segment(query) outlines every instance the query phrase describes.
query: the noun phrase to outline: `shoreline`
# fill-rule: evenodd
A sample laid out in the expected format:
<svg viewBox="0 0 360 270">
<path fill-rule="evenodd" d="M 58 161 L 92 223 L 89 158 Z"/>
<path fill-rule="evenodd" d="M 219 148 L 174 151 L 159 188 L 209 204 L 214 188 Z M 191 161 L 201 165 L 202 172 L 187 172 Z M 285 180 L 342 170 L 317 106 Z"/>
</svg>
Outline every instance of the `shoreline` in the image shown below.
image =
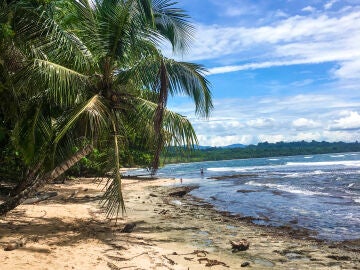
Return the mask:
<svg viewBox="0 0 360 270">
<path fill-rule="evenodd" d="M 360 261 L 360 253 L 357 248 L 358 242 L 346 244 L 347 241 L 338 243 L 322 241 L 295 234 L 285 228 L 265 227 L 224 212 L 219 212 L 209 204 L 192 196 L 174 197 L 169 196 L 177 179 L 136 180 L 124 179 L 124 192 L 127 211 L 127 216 L 119 218 L 118 223 L 107 220 L 98 203 L 101 190 L 91 179 L 68 180 L 65 184 L 48 185 L 45 190 L 58 191 L 58 196 L 33 205 L 23 205 L 11 212 L 4 218 L 0 218 L 0 243 L 2 247 L 12 241 L 25 237 L 27 241 L 25 246 L 12 251 L 0 250 L 0 255 L 3 259 L 2 269 L 134 269 L 241 269 L 245 268 L 254 269 L 359 269 Z M 245 239 L 250 242 L 249 250 L 233 253 L 229 241 Z M 122 228 L 129 223 L 137 224 L 131 233 L 121 233 Z"/>
<path fill-rule="evenodd" d="M 360 252 L 360 238 L 353 239 L 341 240 L 322 239 L 316 237 L 317 232 L 300 226 L 296 227 L 292 227 L 291 225 L 285 224 L 281 226 L 267 225 L 257 224 L 252 221 L 263 220 L 262 218 L 257 218 L 250 216 L 244 216 L 238 212 L 237 214 L 226 211 L 216 209 L 215 206 L 201 198 L 188 194 L 187 198 L 191 201 L 200 202 L 204 204 L 206 208 L 210 208 L 225 218 L 227 218 L 233 222 L 241 222 L 245 223 L 250 226 L 258 227 L 267 231 L 270 233 L 274 233 L 280 235 L 285 235 L 294 239 L 307 240 L 314 241 L 322 244 L 335 246 L 333 245 L 349 244 L 353 244 L 355 245 L 349 249 L 352 250 L 356 249 L 356 251 Z"/>
</svg>

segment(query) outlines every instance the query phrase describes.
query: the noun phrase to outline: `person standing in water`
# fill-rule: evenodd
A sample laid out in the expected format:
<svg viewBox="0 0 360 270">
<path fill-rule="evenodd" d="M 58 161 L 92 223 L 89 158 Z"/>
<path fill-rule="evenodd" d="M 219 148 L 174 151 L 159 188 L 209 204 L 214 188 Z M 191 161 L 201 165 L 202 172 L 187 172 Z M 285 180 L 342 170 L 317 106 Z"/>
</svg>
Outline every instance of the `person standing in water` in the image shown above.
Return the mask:
<svg viewBox="0 0 360 270">
<path fill-rule="evenodd" d="M 202 167 L 200 170 L 201 175 L 205 174 L 204 173 L 204 171 Z"/>
</svg>

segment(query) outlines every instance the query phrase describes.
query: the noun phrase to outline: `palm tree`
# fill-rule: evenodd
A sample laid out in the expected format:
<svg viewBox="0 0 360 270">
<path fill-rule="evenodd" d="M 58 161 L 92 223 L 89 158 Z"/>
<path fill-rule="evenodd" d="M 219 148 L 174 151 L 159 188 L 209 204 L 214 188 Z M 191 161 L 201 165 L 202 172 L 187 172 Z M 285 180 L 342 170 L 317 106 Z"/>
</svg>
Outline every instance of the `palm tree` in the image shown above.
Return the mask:
<svg viewBox="0 0 360 270">
<path fill-rule="evenodd" d="M 124 144 L 129 130 L 148 135 L 146 139 L 154 153 L 153 172 L 159 167 L 159 153 L 166 144 L 191 147 L 197 142 L 195 133 L 189 121 L 184 117 L 166 109 L 167 95 L 186 94 L 193 99 L 198 115 L 207 116 L 212 107 L 211 96 L 206 79 L 203 76 L 204 69 L 199 65 L 175 61 L 164 57 L 159 50 L 159 44 L 165 40 L 170 41 L 174 51 L 184 51 L 191 39 L 192 26 L 187 21 L 187 15 L 168 0 L 98 0 L 91 4 L 88 0 L 54 2 L 46 5 L 35 5 L 25 0 L 16 3 L 16 12 L 12 14 L 15 36 L 12 40 L 12 45 L 24 56 L 19 70 L 9 74 L 14 78 L 12 83 L 17 95 L 24 95 L 21 99 L 21 117 L 16 123 L 13 134 L 15 144 L 21 152 L 25 162 L 29 168 L 24 183 L 18 193 L 0 206 L 0 215 L 14 208 L 45 183 L 59 176 L 92 150 L 95 144 L 99 146 L 113 144 L 113 155 L 109 163 L 115 166 L 112 180 L 108 182 L 104 202 L 109 215 L 117 215 L 124 207 L 121 189 L 121 176 L 119 172 L 119 147 Z M 70 152 L 73 146 L 83 147 L 75 153 Z"/>
</svg>

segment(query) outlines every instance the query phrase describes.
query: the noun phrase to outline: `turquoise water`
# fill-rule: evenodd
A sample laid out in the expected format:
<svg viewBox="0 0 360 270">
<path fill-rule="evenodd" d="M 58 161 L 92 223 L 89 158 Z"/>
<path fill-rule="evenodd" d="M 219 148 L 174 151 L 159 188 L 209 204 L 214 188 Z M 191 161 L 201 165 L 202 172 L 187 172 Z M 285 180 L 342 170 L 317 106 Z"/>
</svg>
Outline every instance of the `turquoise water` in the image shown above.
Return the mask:
<svg viewBox="0 0 360 270">
<path fill-rule="evenodd" d="M 332 154 L 266 158 L 205 162 L 167 165 L 159 171 L 159 176 L 181 178 L 183 179 L 183 185 L 190 184 L 198 184 L 200 187 L 192 192 L 192 195 L 199 197 L 214 205 L 217 209 L 256 218 L 255 222 L 260 224 L 277 226 L 288 225 L 295 227 L 310 229 L 316 233 L 316 238 L 334 240 L 360 239 L 360 153 L 343 153 L 341 154 Z M 202 167 L 205 174 L 199 173 Z M 221 180 L 212 179 L 221 176 Z"/>
</svg>

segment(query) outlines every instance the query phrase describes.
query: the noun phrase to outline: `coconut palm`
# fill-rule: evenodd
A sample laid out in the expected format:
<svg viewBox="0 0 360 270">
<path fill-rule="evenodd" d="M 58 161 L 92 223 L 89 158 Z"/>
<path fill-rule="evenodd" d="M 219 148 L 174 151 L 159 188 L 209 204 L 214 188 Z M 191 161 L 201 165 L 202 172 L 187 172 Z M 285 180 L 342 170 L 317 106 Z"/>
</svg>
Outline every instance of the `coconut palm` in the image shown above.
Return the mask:
<svg viewBox="0 0 360 270">
<path fill-rule="evenodd" d="M 208 83 L 203 76 L 204 69 L 199 65 L 172 60 L 162 56 L 159 46 L 163 41 L 170 41 L 174 51 L 184 52 L 191 39 L 192 27 L 187 20 L 187 15 L 168 0 L 106 0 L 90 2 L 86 0 L 53 2 L 45 5 L 35 5 L 30 1 L 16 2 L 16 11 L 12 15 L 15 36 L 12 40 L 12 44 L 22 55 L 22 61 L 18 70 L 10 74 L 12 78 L 12 84 L 21 100 L 20 105 L 21 116 L 16 123 L 13 134 L 15 144 L 21 152 L 25 162 L 29 168 L 23 185 L 18 189 L 18 193 L 0 206 L 0 215 L 12 209 L 45 183 L 55 179 L 96 147 L 113 145 L 111 158 L 109 164 L 115 165 L 111 179 L 107 184 L 104 200 L 109 215 L 117 215 L 124 207 L 121 184 L 119 148 L 124 146 L 129 131 L 144 135 L 144 141 L 154 153 L 153 172 L 159 167 L 159 154 L 165 145 L 192 146 L 198 141 L 190 122 L 184 117 L 166 109 L 167 95 L 185 94 L 193 99 L 197 113 L 202 116 L 207 116 L 212 106 Z M 71 150 L 75 147 L 79 150 L 75 153 Z"/>
</svg>

